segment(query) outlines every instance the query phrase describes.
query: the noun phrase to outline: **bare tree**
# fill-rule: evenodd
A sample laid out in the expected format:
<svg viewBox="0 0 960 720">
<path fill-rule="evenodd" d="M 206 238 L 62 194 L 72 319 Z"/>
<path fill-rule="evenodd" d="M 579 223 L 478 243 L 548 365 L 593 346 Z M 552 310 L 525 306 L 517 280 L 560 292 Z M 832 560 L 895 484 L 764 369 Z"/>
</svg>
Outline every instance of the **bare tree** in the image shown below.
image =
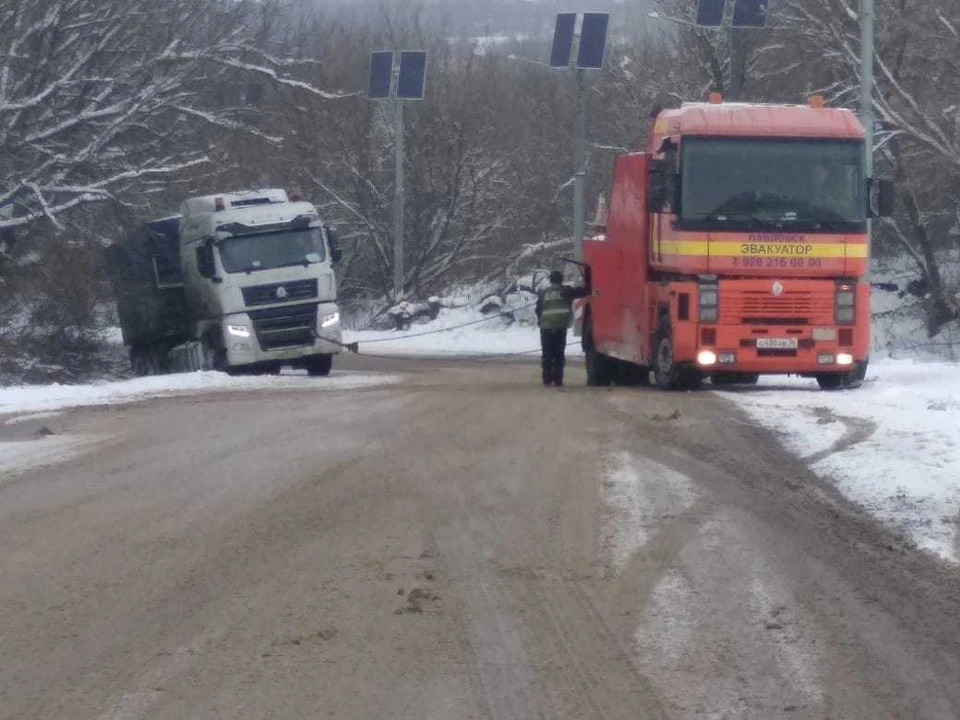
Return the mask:
<svg viewBox="0 0 960 720">
<path fill-rule="evenodd" d="M 248 25 L 252 4 L 212 0 L 21 0 L 0 4 L 0 178 L 0 228 L 22 227 L 43 218 L 58 227 L 61 213 L 79 205 L 111 198 L 128 190 L 151 191 L 160 182 L 211 160 L 210 148 L 198 146 L 196 134 L 209 126 L 228 133 L 241 128 L 273 143 L 280 140 L 250 121 L 252 108 L 239 98 L 217 96 L 237 76 L 255 77 L 277 86 L 328 96 L 294 76 L 295 62 L 272 55 L 253 41 Z"/>
<path fill-rule="evenodd" d="M 880 123 L 875 148 L 881 168 L 885 164 L 897 179 L 902 208 L 898 216 L 882 228 L 881 238 L 891 239 L 914 262 L 922 277 L 926 295 L 927 326 L 930 336 L 936 335 L 945 324 L 960 318 L 960 303 L 956 288 L 942 276 L 941 253 L 956 244 L 954 234 L 960 213 L 960 69 L 960 6 L 951 0 L 877 0 L 877 56 L 875 66 L 874 106 Z M 804 68 L 813 68 L 824 83 L 821 90 L 837 104 L 854 104 L 859 91 L 860 49 L 858 4 L 852 0 L 784 0 L 781 4 L 782 18 L 799 38 L 797 55 L 806 55 Z"/>
</svg>

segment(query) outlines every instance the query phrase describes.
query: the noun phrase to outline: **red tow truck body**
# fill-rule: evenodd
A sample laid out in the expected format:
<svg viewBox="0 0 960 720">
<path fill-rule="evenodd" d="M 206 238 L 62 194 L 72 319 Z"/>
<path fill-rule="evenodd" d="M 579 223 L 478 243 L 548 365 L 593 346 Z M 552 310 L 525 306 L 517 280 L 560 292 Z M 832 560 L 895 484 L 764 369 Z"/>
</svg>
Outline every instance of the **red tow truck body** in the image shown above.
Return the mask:
<svg viewBox="0 0 960 720">
<path fill-rule="evenodd" d="M 606 223 L 582 243 L 594 293 L 577 307 L 576 326 L 582 337 L 591 385 L 648 383 L 650 371 L 663 389 L 693 388 L 709 377 L 715 384 L 754 383 L 760 374 L 798 374 L 816 378 L 824 389 L 855 386 L 863 379 L 869 354 L 870 290 L 865 278 L 869 256 L 868 226 L 870 183 L 864 175 L 862 126 L 849 110 L 824 108 L 819 102 L 798 106 L 734 104 L 712 98 L 710 103 L 693 103 L 662 112 L 653 119 L 647 152 L 622 155 L 615 161 Z"/>
</svg>

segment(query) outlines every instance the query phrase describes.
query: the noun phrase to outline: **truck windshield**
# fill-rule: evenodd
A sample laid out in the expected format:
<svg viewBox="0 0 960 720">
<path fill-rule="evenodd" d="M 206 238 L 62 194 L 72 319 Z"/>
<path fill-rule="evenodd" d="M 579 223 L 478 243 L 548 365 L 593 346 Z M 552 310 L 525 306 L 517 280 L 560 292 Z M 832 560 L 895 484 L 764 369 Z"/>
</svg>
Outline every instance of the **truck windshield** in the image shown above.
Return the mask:
<svg viewBox="0 0 960 720">
<path fill-rule="evenodd" d="M 305 228 L 303 229 L 244 235 L 223 239 L 218 243 L 224 270 L 228 273 L 251 272 L 263 270 L 322 262 L 325 258 L 325 246 L 321 228 Z"/>
<path fill-rule="evenodd" d="M 689 138 L 683 140 L 681 216 L 682 224 L 692 229 L 734 230 L 757 229 L 777 231 L 785 229 L 830 232 L 861 232 L 865 230 L 866 190 L 862 167 L 863 144 L 854 140 L 821 140 Z"/>
</svg>

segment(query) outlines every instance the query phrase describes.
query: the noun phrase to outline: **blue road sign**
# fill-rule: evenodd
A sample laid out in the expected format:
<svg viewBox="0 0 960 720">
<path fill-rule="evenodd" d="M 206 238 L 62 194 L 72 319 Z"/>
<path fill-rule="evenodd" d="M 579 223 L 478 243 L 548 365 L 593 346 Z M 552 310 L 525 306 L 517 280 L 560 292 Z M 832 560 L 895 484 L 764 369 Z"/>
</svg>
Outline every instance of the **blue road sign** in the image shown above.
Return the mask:
<svg viewBox="0 0 960 720">
<path fill-rule="evenodd" d="M 421 100 L 424 96 L 427 53 L 422 51 L 401 51 L 397 98 Z"/>
<path fill-rule="evenodd" d="M 572 50 L 576 21 L 576 13 L 562 13 L 557 15 L 550 62 L 550 66 L 556 68 L 565 68 L 569 66 L 572 54 Z"/>
<path fill-rule="evenodd" d="M 584 13 L 577 59 L 577 67 L 581 69 L 602 69 L 606 42 L 609 17 L 609 13 Z"/>
<path fill-rule="evenodd" d="M 733 19 L 733 27 L 746 27 L 761 28 L 766 26 L 768 0 L 735 0 Z"/>
<path fill-rule="evenodd" d="M 697 25 L 707 27 L 720 27 L 722 24 L 726 0 L 698 0 L 696 23 Z"/>
<path fill-rule="evenodd" d="M 389 98 L 393 68 L 394 53 L 390 51 L 371 52 L 368 88 L 368 97 L 372 99 L 384 99 Z"/>
</svg>

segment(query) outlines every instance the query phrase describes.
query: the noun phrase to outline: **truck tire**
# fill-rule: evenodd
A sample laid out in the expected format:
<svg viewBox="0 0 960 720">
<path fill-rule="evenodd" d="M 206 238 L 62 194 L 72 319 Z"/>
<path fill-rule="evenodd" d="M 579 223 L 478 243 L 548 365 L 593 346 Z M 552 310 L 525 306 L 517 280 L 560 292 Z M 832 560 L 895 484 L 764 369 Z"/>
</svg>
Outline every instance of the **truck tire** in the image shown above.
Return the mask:
<svg viewBox="0 0 960 720">
<path fill-rule="evenodd" d="M 142 377 L 163 374 L 165 370 L 162 363 L 163 351 L 156 348 L 149 347 L 147 348 L 130 349 L 130 361 L 132 370 L 135 376 Z"/>
<path fill-rule="evenodd" d="M 151 374 L 151 370 L 149 360 L 148 351 L 136 349 L 130 349 L 130 363 L 133 374 L 138 377 L 143 377 Z"/>
<path fill-rule="evenodd" d="M 673 390 L 684 389 L 684 374 L 682 370 L 673 360 L 673 344 L 669 326 L 662 324 L 656 332 L 654 346 L 654 378 L 657 385 L 664 390 Z"/>
<path fill-rule="evenodd" d="M 678 390 L 696 390 L 701 387 L 703 379 L 703 373 L 696 368 L 681 366 L 674 362 L 672 337 L 669 322 L 661 322 L 654 339 L 654 378 L 657 384 L 661 389 L 669 391 Z"/>
<path fill-rule="evenodd" d="M 205 335 L 200 342 L 201 348 L 202 366 L 200 369 L 204 371 L 224 371 L 226 368 L 226 352 L 218 348 L 209 336 Z"/>
<path fill-rule="evenodd" d="M 601 387 L 609 386 L 613 379 L 615 369 L 613 359 L 597 351 L 592 334 L 592 321 L 588 315 L 584 322 L 583 344 L 588 386 Z"/>
<path fill-rule="evenodd" d="M 305 365 L 309 376 L 328 376 L 332 369 L 333 356 L 329 354 L 324 355 L 318 355 L 307 358 Z"/>
<path fill-rule="evenodd" d="M 844 374 L 834 373 L 832 374 L 818 374 L 816 377 L 816 381 L 821 389 L 827 391 L 831 391 L 840 389 L 844 386 L 845 376 Z"/>
<path fill-rule="evenodd" d="M 821 390 L 831 391 L 843 389 L 857 389 L 861 386 L 865 378 L 868 365 L 867 361 L 857 362 L 856 368 L 845 373 L 833 374 L 817 374 L 816 379 Z"/>
<path fill-rule="evenodd" d="M 638 364 L 618 360 L 616 363 L 616 376 L 615 381 L 617 385 L 633 387 L 638 386 L 650 386 L 650 367 L 637 365 Z"/>
</svg>

